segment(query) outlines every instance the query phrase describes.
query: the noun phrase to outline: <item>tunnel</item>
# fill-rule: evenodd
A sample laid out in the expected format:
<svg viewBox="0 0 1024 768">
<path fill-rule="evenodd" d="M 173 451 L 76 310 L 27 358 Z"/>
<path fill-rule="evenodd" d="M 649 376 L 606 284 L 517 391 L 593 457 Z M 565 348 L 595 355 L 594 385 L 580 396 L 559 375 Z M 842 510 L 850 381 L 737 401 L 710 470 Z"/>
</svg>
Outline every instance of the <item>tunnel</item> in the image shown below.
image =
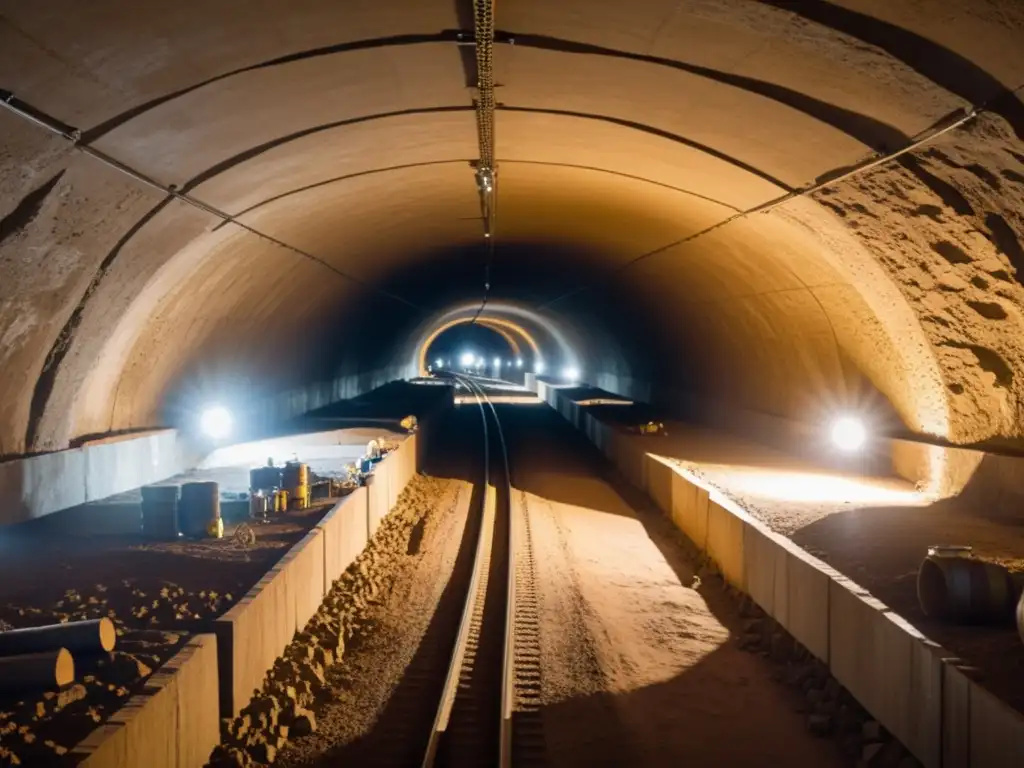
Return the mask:
<svg viewBox="0 0 1024 768">
<path fill-rule="evenodd" d="M 424 340 L 450 320 L 506 325 L 558 365 L 569 359 L 595 384 L 676 407 L 811 425 L 836 412 L 867 407 L 890 432 L 952 443 L 1021 446 L 1021 263 L 1024 191 L 1021 8 L 1010 1 L 978 9 L 969 1 L 891 7 L 869 0 L 805 3 L 575 3 L 516 2 L 498 7 L 477 41 L 470 2 L 398 3 L 383 9 L 312 2 L 297 9 L 254 12 L 241 4 L 161 4 L 146 12 L 112 0 L 87 8 L 64 2 L 2 8 L 3 162 L 0 454 L 7 459 L 66 448 L 82 438 L 175 423 L 206 398 L 232 399 L 249 407 L 316 382 L 351 381 L 348 392 L 418 372 Z"/>
<path fill-rule="evenodd" d="M 555 594 L 559 608 L 524 619 L 556 648 L 583 648 L 598 685 L 548 707 L 611 741 L 630 729 L 607 713 L 626 706 L 637 732 L 701 736 L 705 716 L 723 728 L 700 744 L 721 766 L 759 740 L 728 728 L 757 727 L 780 764 L 817 752 L 800 739 L 840 734 L 839 715 L 820 706 L 859 712 L 852 755 L 867 765 L 888 748 L 927 768 L 1018 766 L 1023 758 L 1024 549 L 1019 534 L 1024 488 L 1024 4 L 1018 0 L 434 0 L 265 2 L 0 0 L 0 703 L 5 705 L 6 634 L 42 622 L 92 617 L 116 592 L 133 613 L 116 637 L 131 654 L 131 685 L 100 691 L 102 712 L 58 745 L 76 761 L 92 727 L 176 674 L 176 740 L 203 746 L 167 765 L 197 765 L 241 742 L 235 717 L 271 694 L 274 666 L 302 637 L 315 639 L 295 656 L 321 683 L 352 635 L 327 608 L 372 583 L 374 604 L 381 566 L 429 557 L 466 571 L 471 507 L 507 526 L 508 554 L 494 557 L 489 620 L 515 623 L 514 593 Z M 292 437 L 321 464 L 355 461 L 348 503 L 325 474 L 322 509 L 284 533 L 246 520 L 272 543 L 259 552 L 240 538 L 228 562 L 166 566 L 184 586 L 162 586 L 161 558 L 228 543 L 107 548 L 108 556 L 55 554 L 61 526 L 127 523 L 135 537 L 149 485 L 217 469 L 218 450 L 235 451 L 228 503 L 252 512 L 248 462 L 292 456 Z M 999 628 L 951 630 L 918 606 L 911 571 L 934 552 L 972 552 L 992 610 L 942 610 L 1005 620 Z M 838 426 L 866 432 L 873 464 L 823 448 Z M 460 612 L 438 570 L 408 577 L 407 601 L 434 585 L 454 627 Z M 611 762 L 659 765 L 645 738 L 620 738 Z M 212 407 L 240 443 L 216 450 L 196 433 Z M 482 417 L 484 482 L 437 444 L 469 450 Z M 946 602 L 964 599 L 947 560 L 926 589 Z M 96 595 L 60 590 L 91 568 L 111 576 Z M 793 675 L 804 707 L 794 718 L 771 681 Z M 292 735 L 315 729 L 290 685 Z M 362 528 L 354 546 L 340 534 L 344 503 Z M 256 600 L 279 577 L 290 584 L 271 609 Z M 52 747 L 43 734 L 16 745 L 34 756 Z M 646 676 L 607 658 L 627 647 Z M 532 547 L 518 587 L 515 546 Z M 431 610 L 407 611 L 429 639 Z M 428 406 L 446 392 L 444 428 Z M 680 713 L 695 700 L 708 707 L 688 722 Z M 266 741 L 248 751 L 274 761 Z"/>
</svg>

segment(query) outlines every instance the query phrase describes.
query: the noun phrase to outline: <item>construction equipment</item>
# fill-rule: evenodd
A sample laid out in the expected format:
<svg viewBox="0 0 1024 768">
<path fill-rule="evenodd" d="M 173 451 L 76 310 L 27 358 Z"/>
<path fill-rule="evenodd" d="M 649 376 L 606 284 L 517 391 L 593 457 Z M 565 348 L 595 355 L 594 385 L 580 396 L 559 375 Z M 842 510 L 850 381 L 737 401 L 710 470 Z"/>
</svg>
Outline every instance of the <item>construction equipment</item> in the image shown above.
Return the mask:
<svg viewBox="0 0 1024 768">
<path fill-rule="evenodd" d="M 233 536 L 235 543 L 244 548 L 248 548 L 254 545 L 257 539 L 256 534 L 253 528 L 247 524 L 241 522 L 235 529 Z"/>
<path fill-rule="evenodd" d="M 636 426 L 631 430 L 642 435 L 667 435 L 667 432 L 663 423 L 661 422 L 650 421 Z"/>
<path fill-rule="evenodd" d="M 207 536 L 216 535 L 216 531 L 223 531 L 222 524 L 217 524 L 221 517 L 219 483 L 212 481 L 185 483 L 181 489 L 181 498 L 179 510 L 179 520 L 181 531 L 185 536 L 198 539 Z"/>
<path fill-rule="evenodd" d="M 310 494 L 310 474 L 308 465 L 296 460 L 286 462 L 283 474 L 283 486 L 289 493 L 291 509 L 303 510 L 309 506 Z"/>
</svg>

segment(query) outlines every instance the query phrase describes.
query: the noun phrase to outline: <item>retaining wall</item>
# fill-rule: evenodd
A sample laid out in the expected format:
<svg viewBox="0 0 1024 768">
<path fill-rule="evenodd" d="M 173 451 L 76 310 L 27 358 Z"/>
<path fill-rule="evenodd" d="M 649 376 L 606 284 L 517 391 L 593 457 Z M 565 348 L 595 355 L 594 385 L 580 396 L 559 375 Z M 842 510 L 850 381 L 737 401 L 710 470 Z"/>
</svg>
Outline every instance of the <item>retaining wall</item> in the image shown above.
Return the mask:
<svg viewBox="0 0 1024 768">
<path fill-rule="evenodd" d="M 23 522 L 160 481 L 193 468 L 202 457 L 198 447 L 190 444 L 176 429 L 161 429 L 147 432 L 96 439 L 76 448 L 7 461 L 0 464 L 0 526 Z M 316 383 L 277 394 L 236 415 L 238 423 L 246 425 L 246 434 L 253 438 L 272 431 L 277 425 L 326 405 L 363 394 L 385 384 L 415 374 L 415 366 L 395 366 Z"/>
<path fill-rule="evenodd" d="M 1024 497 L 1024 457 L 1002 456 L 976 449 L 951 447 L 895 438 L 878 438 L 873 441 L 867 458 L 862 454 L 856 461 L 869 461 L 874 472 L 892 472 L 914 483 L 920 483 L 930 492 L 945 496 L 977 493 L 977 502 L 1008 517 L 1018 517 Z M 596 385 L 611 393 L 659 407 L 675 418 L 717 429 L 722 429 L 793 455 L 797 455 L 820 464 L 827 461 L 837 469 L 856 470 L 849 457 L 835 455 L 819 426 L 769 414 L 735 408 L 728 404 L 698 397 L 688 392 L 618 375 L 597 374 Z M 534 389 L 536 377 L 528 373 L 526 386 Z"/>
<path fill-rule="evenodd" d="M 113 437 L 88 443 L 77 448 L 0 463 L 0 525 L 19 523 L 165 479 L 190 468 L 197 458 L 176 430 L 166 429 L 135 435 Z"/>
<path fill-rule="evenodd" d="M 142 692 L 132 697 L 126 705 L 73 749 L 72 754 L 87 768 L 201 768 L 220 739 L 220 717 L 233 717 L 245 706 L 277 658 L 318 609 L 326 593 L 366 545 L 370 537 L 370 488 L 379 487 L 380 500 L 391 507 L 417 470 L 417 436 L 413 434 L 376 466 L 374 486 L 360 488 L 339 501 L 234 607 L 214 622 L 215 634 L 195 635 L 178 653 L 147 680 Z"/>
<path fill-rule="evenodd" d="M 184 648 L 149 678 L 142 692 L 134 696 L 105 724 L 96 729 L 71 752 L 82 768 L 197 768 L 205 764 L 212 749 L 220 742 L 220 723 L 217 702 L 217 641 L 213 634 L 203 634 L 191 638 Z"/>
<path fill-rule="evenodd" d="M 960 661 L 921 633 L 858 585 L 776 533 L 694 475 L 644 450 L 643 439 L 600 421 L 549 384 L 534 382 L 537 394 L 583 432 L 633 484 L 647 493 L 662 511 L 718 566 L 727 582 L 750 595 L 756 603 L 821 660 L 827 663 L 834 677 L 928 768 L 1019 768 L 1024 765 L 1024 718 L 967 677 Z"/>
<path fill-rule="evenodd" d="M 293 638 L 316 612 L 333 583 L 363 549 L 383 518 L 417 470 L 417 434 L 412 434 L 375 467 L 373 483 L 345 497 L 256 584 L 235 606 L 214 622 L 218 643 L 221 717 L 235 717 L 260 687 L 266 674 Z"/>
</svg>

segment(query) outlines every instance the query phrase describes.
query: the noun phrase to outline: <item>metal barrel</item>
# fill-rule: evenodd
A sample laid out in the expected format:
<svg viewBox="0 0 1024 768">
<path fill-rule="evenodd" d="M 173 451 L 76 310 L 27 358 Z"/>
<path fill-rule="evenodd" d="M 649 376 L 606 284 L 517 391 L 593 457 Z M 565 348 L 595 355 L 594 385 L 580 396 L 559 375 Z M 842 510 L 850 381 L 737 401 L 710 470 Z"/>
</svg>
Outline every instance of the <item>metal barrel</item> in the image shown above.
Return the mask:
<svg viewBox="0 0 1024 768">
<path fill-rule="evenodd" d="M 142 533 L 145 538 L 153 540 L 172 540 L 177 538 L 179 530 L 178 515 L 180 488 L 176 485 L 142 487 L 141 522 Z"/>
<path fill-rule="evenodd" d="M 287 511 L 288 501 L 288 492 L 285 490 L 279 490 L 274 495 L 274 512 L 281 513 Z"/>
<path fill-rule="evenodd" d="M 307 464 L 295 461 L 288 461 L 284 468 L 282 486 L 286 488 L 292 488 L 309 485 L 309 468 Z"/>
<path fill-rule="evenodd" d="M 182 487 L 182 492 L 179 515 L 182 534 L 192 538 L 202 538 L 207 536 L 208 525 L 221 517 L 220 509 L 219 484 L 213 481 L 185 483 Z"/>
<path fill-rule="evenodd" d="M 941 555 L 928 555 L 920 566 L 917 581 L 917 593 L 921 608 L 928 617 L 956 624 L 979 624 L 1008 622 L 1012 619 L 1018 595 L 1014 582 L 1006 568 L 999 565 L 968 557 Z"/>
<path fill-rule="evenodd" d="M 253 490 L 262 490 L 267 491 L 277 488 L 282 487 L 282 469 L 278 467 L 263 466 L 250 470 L 250 488 Z"/>
<path fill-rule="evenodd" d="M 266 515 L 267 511 L 268 499 L 260 490 L 250 495 L 250 516 L 254 519 L 263 519 Z"/>
<path fill-rule="evenodd" d="M 290 505 L 292 509 L 302 510 L 308 507 L 310 495 L 310 485 L 299 485 L 288 489 L 290 501 Z"/>
<path fill-rule="evenodd" d="M 1024 641 L 1024 594 L 1023 592 L 1017 604 L 1016 617 L 1018 633 L 1023 643 Z"/>
</svg>

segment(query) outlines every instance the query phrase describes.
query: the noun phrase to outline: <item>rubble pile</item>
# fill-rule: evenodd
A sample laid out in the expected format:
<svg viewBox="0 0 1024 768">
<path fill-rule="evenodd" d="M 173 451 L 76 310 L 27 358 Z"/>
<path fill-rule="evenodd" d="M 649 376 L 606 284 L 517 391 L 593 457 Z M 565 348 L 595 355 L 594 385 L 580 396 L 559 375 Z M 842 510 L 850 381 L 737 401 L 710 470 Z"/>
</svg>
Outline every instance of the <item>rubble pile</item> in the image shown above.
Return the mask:
<svg viewBox="0 0 1024 768">
<path fill-rule="evenodd" d="M 429 514 L 435 502 L 443 493 L 446 481 L 419 475 L 410 482 L 367 546 L 335 583 L 317 613 L 293 640 L 265 678 L 262 689 L 254 691 L 253 697 L 237 718 L 223 721 L 222 742 L 212 753 L 209 765 L 213 768 L 271 765 L 285 744 L 317 729 L 317 713 L 330 697 L 326 677 L 328 669 L 343 659 L 346 644 L 365 623 L 368 608 L 383 601 L 393 585 L 396 561 L 410 554 L 410 542 L 416 529 Z"/>
</svg>

